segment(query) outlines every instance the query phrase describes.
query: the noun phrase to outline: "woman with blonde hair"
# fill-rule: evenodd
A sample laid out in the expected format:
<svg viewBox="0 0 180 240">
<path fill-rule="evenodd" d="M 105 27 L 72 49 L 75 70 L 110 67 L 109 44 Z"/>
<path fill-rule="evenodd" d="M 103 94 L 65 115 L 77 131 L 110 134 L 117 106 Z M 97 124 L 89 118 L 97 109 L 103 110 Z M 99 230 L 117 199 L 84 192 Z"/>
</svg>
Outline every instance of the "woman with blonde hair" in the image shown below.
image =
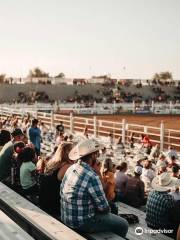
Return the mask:
<svg viewBox="0 0 180 240">
<path fill-rule="evenodd" d="M 56 151 L 55 153 L 49 161 L 47 161 L 45 168 L 45 174 L 49 175 L 56 170 L 58 170 L 64 162 L 69 161 L 68 155 L 70 151 L 72 148 L 72 143 L 64 142 L 62 143 L 58 146 Z"/>
<path fill-rule="evenodd" d="M 72 148 L 72 143 L 67 143 L 67 142 L 59 145 L 55 153 L 51 159 L 45 163 L 45 168 L 40 185 L 40 206 L 42 209 L 50 214 L 55 217 L 59 217 L 60 215 L 60 196 L 59 198 L 60 185 L 62 178 L 63 178 L 66 171 L 71 165 L 72 163 L 69 159 L 68 155 L 70 151 Z"/>
<path fill-rule="evenodd" d="M 64 146 L 62 146 L 61 155 L 61 160 L 59 168 L 57 175 L 57 179 L 61 182 L 63 178 L 65 173 L 69 167 L 73 164 L 73 161 L 70 160 L 68 155 L 71 150 L 73 146 L 73 144 L 68 142 L 66 143 L 61 144 Z"/>
</svg>

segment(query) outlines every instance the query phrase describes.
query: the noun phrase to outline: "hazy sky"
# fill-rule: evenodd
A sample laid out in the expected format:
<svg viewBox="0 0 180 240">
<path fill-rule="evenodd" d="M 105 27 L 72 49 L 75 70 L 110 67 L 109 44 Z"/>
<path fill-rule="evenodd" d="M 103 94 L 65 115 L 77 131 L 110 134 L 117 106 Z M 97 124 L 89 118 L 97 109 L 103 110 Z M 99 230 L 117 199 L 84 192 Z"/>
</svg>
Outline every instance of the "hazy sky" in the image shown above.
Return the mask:
<svg viewBox="0 0 180 240">
<path fill-rule="evenodd" d="M 5 73 L 9 76 L 26 76 L 29 70 L 36 66 L 40 67 L 45 71 L 53 75 L 63 72 L 69 77 L 89 77 L 93 75 L 111 73 L 112 77 L 147 78 L 151 78 L 154 73 L 167 70 L 171 71 L 175 79 L 180 79 L 180 0 L 0 0 L 0 73 Z"/>
</svg>

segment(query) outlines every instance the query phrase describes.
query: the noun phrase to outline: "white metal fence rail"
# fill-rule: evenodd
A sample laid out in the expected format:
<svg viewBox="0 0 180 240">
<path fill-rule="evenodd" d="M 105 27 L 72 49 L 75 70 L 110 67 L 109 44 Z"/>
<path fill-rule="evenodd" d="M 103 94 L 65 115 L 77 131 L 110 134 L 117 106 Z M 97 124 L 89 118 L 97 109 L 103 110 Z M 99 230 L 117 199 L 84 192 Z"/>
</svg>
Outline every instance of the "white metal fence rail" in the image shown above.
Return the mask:
<svg viewBox="0 0 180 240">
<path fill-rule="evenodd" d="M 68 112 L 72 111 L 76 114 L 113 114 L 119 112 L 143 113 L 162 114 L 180 114 L 180 103 L 176 102 L 177 103 L 173 103 L 171 100 L 169 103 L 155 103 L 153 100 L 152 102 L 148 104 L 143 101 L 144 102 L 138 103 L 133 102 L 127 103 L 116 103 L 115 101 L 112 103 L 97 103 L 95 102 L 90 106 L 89 107 L 82 103 L 82 104 L 76 102 L 72 103 L 68 103 L 58 102 L 57 101 L 53 104 L 45 103 L 40 103 L 36 102 L 36 103 L 31 105 L 27 104 L 16 103 L 11 105 L 9 104 L 2 104 L 1 103 L 0 108 L 6 109 L 10 108 L 17 109 L 24 111 L 24 109 L 28 109 L 30 111 L 34 111 L 38 110 L 43 111 L 56 111 L 59 109 L 63 112 Z"/>
<path fill-rule="evenodd" d="M 10 116 L 14 114 L 21 117 L 28 113 L 35 117 L 38 117 L 43 122 L 47 125 L 53 127 L 57 125 L 61 121 L 63 121 L 64 126 L 72 132 L 83 132 L 84 128 L 87 126 L 90 134 L 94 135 L 95 137 L 108 136 L 109 133 L 113 133 L 114 139 L 120 136 L 122 137 L 122 143 L 126 143 L 129 137 L 132 132 L 134 133 L 134 138 L 138 140 L 141 133 L 142 134 L 147 134 L 154 143 L 159 145 L 160 150 L 164 150 L 170 145 L 174 146 L 176 150 L 180 150 L 180 131 L 173 129 L 165 129 L 164 123 L 162 121 L 159 128 L 157 127 L 148 126 L 135 124 L 130 124 L 123 118 L 122 122 L 102 120 L 98 120 L 96 116 L 90 117 L 81 117 L 75 116 L 71 113 L 68 115 L 53 114 L 53 112 L 49 113 L 33 111 L 21 112 L 17 109 L 5 109 L 1 108 L 0 111 L 1 116 Z"/>
</svg>

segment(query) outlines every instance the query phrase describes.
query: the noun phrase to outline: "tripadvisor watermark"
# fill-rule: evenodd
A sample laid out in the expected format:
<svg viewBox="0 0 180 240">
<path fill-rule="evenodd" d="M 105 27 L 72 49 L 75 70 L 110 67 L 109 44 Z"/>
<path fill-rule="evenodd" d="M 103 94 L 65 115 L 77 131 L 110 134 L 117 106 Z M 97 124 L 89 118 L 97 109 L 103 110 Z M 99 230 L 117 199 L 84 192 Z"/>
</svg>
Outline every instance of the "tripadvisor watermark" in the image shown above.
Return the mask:
<svg viewBox="0 0 180 240">
<path fill-rule="evenodd" d="M 136 227 L 135 232 L 136 235 L 149 234 L 169 234 L 173 233 L 173 229 L 149 229 L 140 227 Z"/>
</svg>

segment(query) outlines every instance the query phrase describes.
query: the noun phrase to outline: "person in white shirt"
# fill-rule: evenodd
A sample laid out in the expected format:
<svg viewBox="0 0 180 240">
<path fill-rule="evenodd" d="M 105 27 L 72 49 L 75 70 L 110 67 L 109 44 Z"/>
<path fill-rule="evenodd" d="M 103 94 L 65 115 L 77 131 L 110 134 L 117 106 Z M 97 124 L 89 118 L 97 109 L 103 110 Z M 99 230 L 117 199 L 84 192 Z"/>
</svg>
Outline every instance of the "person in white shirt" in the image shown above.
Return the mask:
<svg viewBox="0 0 180 240">
<path fill-rule="evenodd" d="M 112 149 L 113 143 L 114 145 L 113 133 L 111 131 L 108 136 L 108 147 Z"/>
<path fill-rule="evenodd" d="M 57 135 L 55 143 L 56 146 L 59 146 L 64 140 L 64 134 L 63 133 L 59 133 L 59 135 Z"/>
<path fill-rule="evenodd" d="M 175 158 L 176 159 L 178 159 L 178 156 L 176 150 L 172 147 L 174 146 L 169 146 L 167 154 L 168 158 L 171 159 L 173 155 Z"/>
<path fill-rule="evenodd" d="M 166 171 L 167 170 L 166 167 L 167 169 L 167 164 L 166 157 L 162 152 L 159 156 L 158 160 L 155 166 L 156 166 L 156 171 L 158 174 L 162 174 L 161 173 Z"/>
<path fill-rule="evenodd" d="M 173 196 L 174 200 L 176 201 L 180 201 L 180 193 L 178 185 L 177 187 L 174 187 L 169 194 L 172 196 Z"/>
<path fill-rule="evenodd" d="M 152 170 L 152 165 L 151 161 L 147 160 L 146 159 L 143 166 L 141 178 L 145 185 L 145 192 L 149 192 L 151 187 L 151 183 L 155 176 L 155 173 L 153 169 Z"/>
<path fill-rule="evenodd" d="M 161 153 L 158 158 L 156 165 L 158 168 L 160 166 L 162 162 L 166 163 L 167 165 L 166 160 L 166 156 L 162 153 Z"/>
<path fill-rule="evenodd" d="M 101 162 L 106 159 L 107 155 L 107 152 L 106 147 L 103 147 L 101 150 L 99 158 L 98 158 Z"/>
</svg>

